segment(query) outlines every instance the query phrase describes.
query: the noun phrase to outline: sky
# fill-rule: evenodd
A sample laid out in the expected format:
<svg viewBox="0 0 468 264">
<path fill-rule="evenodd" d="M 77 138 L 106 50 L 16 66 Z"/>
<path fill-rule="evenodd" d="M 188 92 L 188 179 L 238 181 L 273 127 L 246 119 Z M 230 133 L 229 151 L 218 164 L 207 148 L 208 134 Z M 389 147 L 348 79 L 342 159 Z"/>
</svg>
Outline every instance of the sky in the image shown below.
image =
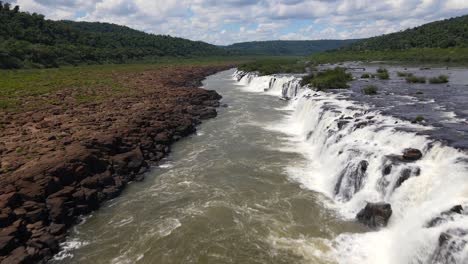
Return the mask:
<svg viewBox="0 0 468 264">
<path fill-rule="evenodd" d="M 263 0 L 257 1 L 245 0 L 81 0 L 11 0 L 10 3 L 21 5 L 21 10 L 43 14 L 49 19 L 57 20 L 96 21 L 113 23 L 127 26 L 150 33 L 168 35 L 203 41 L 214 44 L 223 45 L 246 41 L 277 40 L 339 39 L 362 38 L 394 32 L 441 19 L 468 14 L 468 0 Z"/>
</svg>

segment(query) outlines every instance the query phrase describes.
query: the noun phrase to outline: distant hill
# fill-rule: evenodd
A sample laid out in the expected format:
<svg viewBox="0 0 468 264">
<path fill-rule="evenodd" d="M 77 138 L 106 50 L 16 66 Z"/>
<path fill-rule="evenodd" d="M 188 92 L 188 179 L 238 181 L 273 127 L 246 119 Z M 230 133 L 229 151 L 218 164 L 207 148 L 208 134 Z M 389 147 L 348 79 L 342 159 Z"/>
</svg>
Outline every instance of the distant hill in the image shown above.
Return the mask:
<svg viewBox="0 0 468 264">
<path fill-rule="evenodd" d="M 149 34 L 126 27 L 113 24 L 92 22 L 53 21 L 45 19 L 43 15 L 20 12 L 19 7 L 0 3 L 0 68 L 14 68 L 55 67 L 59 65 L 70 65 L 86 63 L 103 63 L 107 62 L 122 63 L 132 60 L 149 57 L 172 56 L 176 57 L 218 55 L 226 54 L 226 51 L 216 46 L 207 43 L 168 36 Z"/>
<path fill-rule="evenodd" d="M 423 62 L 464 63 L 468 63 L 468 15 L 457 17 L 430 23 L 417 27 L 398 32 L 361 40 L 341 48 L 312 55 L 310 59 L 316 62 L 321 63 L 351 61 L 357 60 L 362 61 L 394 61 Z"/>
<path fill-rule="evenodd" d="M 415 48 L 441 48 L 464 47 L 468 47 L 468 15 L 463 16 L 430 23 L 417 27 L 398 32 L 362 40 L 352 44 L 342 49 L 346 50 L 401 50 Z"/>
<path fill-rule="evenodd" d="M 332 49 L 336 49 L 350 44 L 356 42 L 356 40 L 315 40 L 293 41 L 279 41 L 259 41 L 238 43 L 222 47 L 225 49 L 233 53 L 252 55 L 270 55 L 274 56 L 283 55 L 295 56 L 308 55 L 321 52 Z"/>
</svg>

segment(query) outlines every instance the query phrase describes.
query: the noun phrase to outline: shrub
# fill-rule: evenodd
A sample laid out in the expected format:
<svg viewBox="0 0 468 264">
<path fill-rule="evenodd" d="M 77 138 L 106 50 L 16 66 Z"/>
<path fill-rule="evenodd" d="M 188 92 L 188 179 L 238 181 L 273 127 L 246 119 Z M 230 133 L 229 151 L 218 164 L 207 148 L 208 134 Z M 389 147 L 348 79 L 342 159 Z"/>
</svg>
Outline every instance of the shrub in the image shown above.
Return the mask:
<svg viewBox="0 0 468 264">
<path fill-rule="evenodd" d="M 411 122 L 414 123 L 421 123 L 425 121 L 425 118 L 422 116 L 419 116 L 415 117 L 415 119 Z"/>
<path fill-rule="evenodd" d="M 385 68 L 381 67 L 377 69 L 377 73 L 388 73 L 388 70 Z"/>
<path fill-rule="evenodd" d="M 363 79 L 367 79 L 371 77 L 371 75 L 367 73 L 365 73 L 361 75 L 362 80 Z"/>
<path fill-rule="evenodd" d="M 377 69 L 377 72 L 376 77 L 377 77 L 382 80 L 388 80 L 390 77 L 387 69 L 380 67 L 382 68 Z"/>
<path fill-rule="evenodd" d="M 445 75 L 439 75 L 441 76 L 431 78 L 430 77 L 429 82 L 433 84 L 448 83 L 449 81 L 449 77 Z"/>
<path fill-rule="evenodd" d="M 300 84 L 302 85 L 300 86 L 304 86 L 310 84 L 312 80 L 315 76 L 313 73 L 310 74 L 303 77 Z"/>
<path fill-rule="evenodd" d="M 410 76 L 406 78 L 406 81 L 409 83 L 426 83 L 426 77 Z"/>
<path fill-rule="evenodd" d="M 397 75 L 400 77 L 410 77 L 414 75 L 413 73 L 407 72 L 399 72 L 398 70 Z"/>
<path fill-rule="evenodd" d="M 341 67 L 337 67 L 333 69 L 328 69 L 324 71 L 318 73 L 314 76 L 312 78 L 308 78 L 308 83 L 304 82 L 302 83 L 303 85 L 307 84 L 311 84 L 315 88 L 318 90 L 337 89 L 348 88 L 347 82 L 352 81 L 352 74 L 346 73 L 346 69 Z"/>
<path fill-rule="evenodd" d="M 371 85 L 367 86 L 363 88 L 362 87 L 362 92 L 366 95 L 376 95 L 378 90 L 378 87 L 374 85 Z"/>
<path fill-rule="evenodd" d="M 377 74 L 377 77 L 382 80 L 386 80 L 390 79 L 389 73 L 387 72 L 383 72 L 385 73 L 381 73 Z"/>
</svg>

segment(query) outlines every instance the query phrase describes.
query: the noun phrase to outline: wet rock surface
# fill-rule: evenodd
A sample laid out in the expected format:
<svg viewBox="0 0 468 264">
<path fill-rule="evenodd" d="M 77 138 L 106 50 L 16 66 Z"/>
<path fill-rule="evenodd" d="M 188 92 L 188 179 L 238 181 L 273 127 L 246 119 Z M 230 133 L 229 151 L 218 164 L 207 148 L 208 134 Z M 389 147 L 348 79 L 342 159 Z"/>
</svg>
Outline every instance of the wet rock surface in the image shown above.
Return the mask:
<svg viewBox="0 0 468 264">
<path fill-rule="evenodd" d="M 336 197 L 341 200 L 348 201 L 352 198 L 354 194 L 361 190 L 363 186 L 367 176 L 367 171 L 369 164 L 367 160 L 363 160 L 356 163 L 350 163 L 343 171 L 339 177 L 334 189 Z"/>
<path fill-rule="evenodd" d="M 367 203 L 367 205 L 358 213 L 356 217 L 359 222 L 372 228 L 380 228 L 386 226 L 392 214 L 392 209 L 390 204 L 386 203 Z"/>
<path fill-rule="evenodd" d="M 429 263 L 438 264 L 464 263 L 462 259 L 461 253 L 464 249 L 468 242 L 467 239 L 468 234 L 468 230 L 464 229 L 454 228 L 455 229 L 450 229 L 440 234 L 438 246 L 430 259 Z"/>
<path fill-rule="evenodd" d="M 426 227 L 431 228 L 447 222 L 449 221 L 453 221 L 455 217 L 460 216 L 464 213 L 464 210 L 462 205 L 457 205 L 455 206 L 454 206 L 448 210 L 443 212 L 438 216 L 429 221 L 426 225 Z"/>
<path fill-rule="evenodd" d="M 123 81 L 134 88 L 132 95 L 110 98 L 104 102 L 76 104 L 71 101 L 57 108 L 21 113 L 1 113 L 0 118 L 7 121 L 4 129 L 0 131 L 0 236 L 0 263 L 43 263 L 52 257 L 59 249 L 59 244 L 65 237 L 68 228 L 75 224 L 79 217 L 99 208 L 101 203 L 118 195 L 129 182 L 142 179 L 151 162 L 157 162 L 170 152 L 170 144 L 195 131 L 195 126 L 205 119 L 215 117 L 221 96 L 215 92 L 197 88 L 204 77 L 225 69 L 230 66 L 210 66 L 192 67 L 188 66 L 133 73 L 121 77 Z"/>
<path fill-rule="evenodd" d="M 423 156 L 421 151 L 417 149 L 409 148 L 407 149 L 405 149 L 402 156 L 403 160 L 408 161 L 416 161 L 422 158 L 422 156 Z"/>
</svg>

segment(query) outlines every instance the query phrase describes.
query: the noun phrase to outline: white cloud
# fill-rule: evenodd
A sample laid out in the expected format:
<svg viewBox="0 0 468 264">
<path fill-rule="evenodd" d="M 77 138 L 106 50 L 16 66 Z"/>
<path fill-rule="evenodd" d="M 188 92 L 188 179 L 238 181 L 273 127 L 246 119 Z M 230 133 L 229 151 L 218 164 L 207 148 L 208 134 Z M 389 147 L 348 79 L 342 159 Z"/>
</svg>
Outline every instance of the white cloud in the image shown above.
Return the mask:
<svg viewBox="0 0 468 264">
<path fill-rule="evenodd" d="M 70 19 L 108 22 L 126 25 L 141 30 L 158 34 L 167 34 L 219 44 L 256 40 L 285 39 L 362 38 L 396 31 L 423 24 L 432 21 L 468 13 L 468 0 L 462 0 L 287 0 L 178 0 L 70 0 L 16 0 L 23 10 L 45 14 L 49 19 Z"/>
</svg>

